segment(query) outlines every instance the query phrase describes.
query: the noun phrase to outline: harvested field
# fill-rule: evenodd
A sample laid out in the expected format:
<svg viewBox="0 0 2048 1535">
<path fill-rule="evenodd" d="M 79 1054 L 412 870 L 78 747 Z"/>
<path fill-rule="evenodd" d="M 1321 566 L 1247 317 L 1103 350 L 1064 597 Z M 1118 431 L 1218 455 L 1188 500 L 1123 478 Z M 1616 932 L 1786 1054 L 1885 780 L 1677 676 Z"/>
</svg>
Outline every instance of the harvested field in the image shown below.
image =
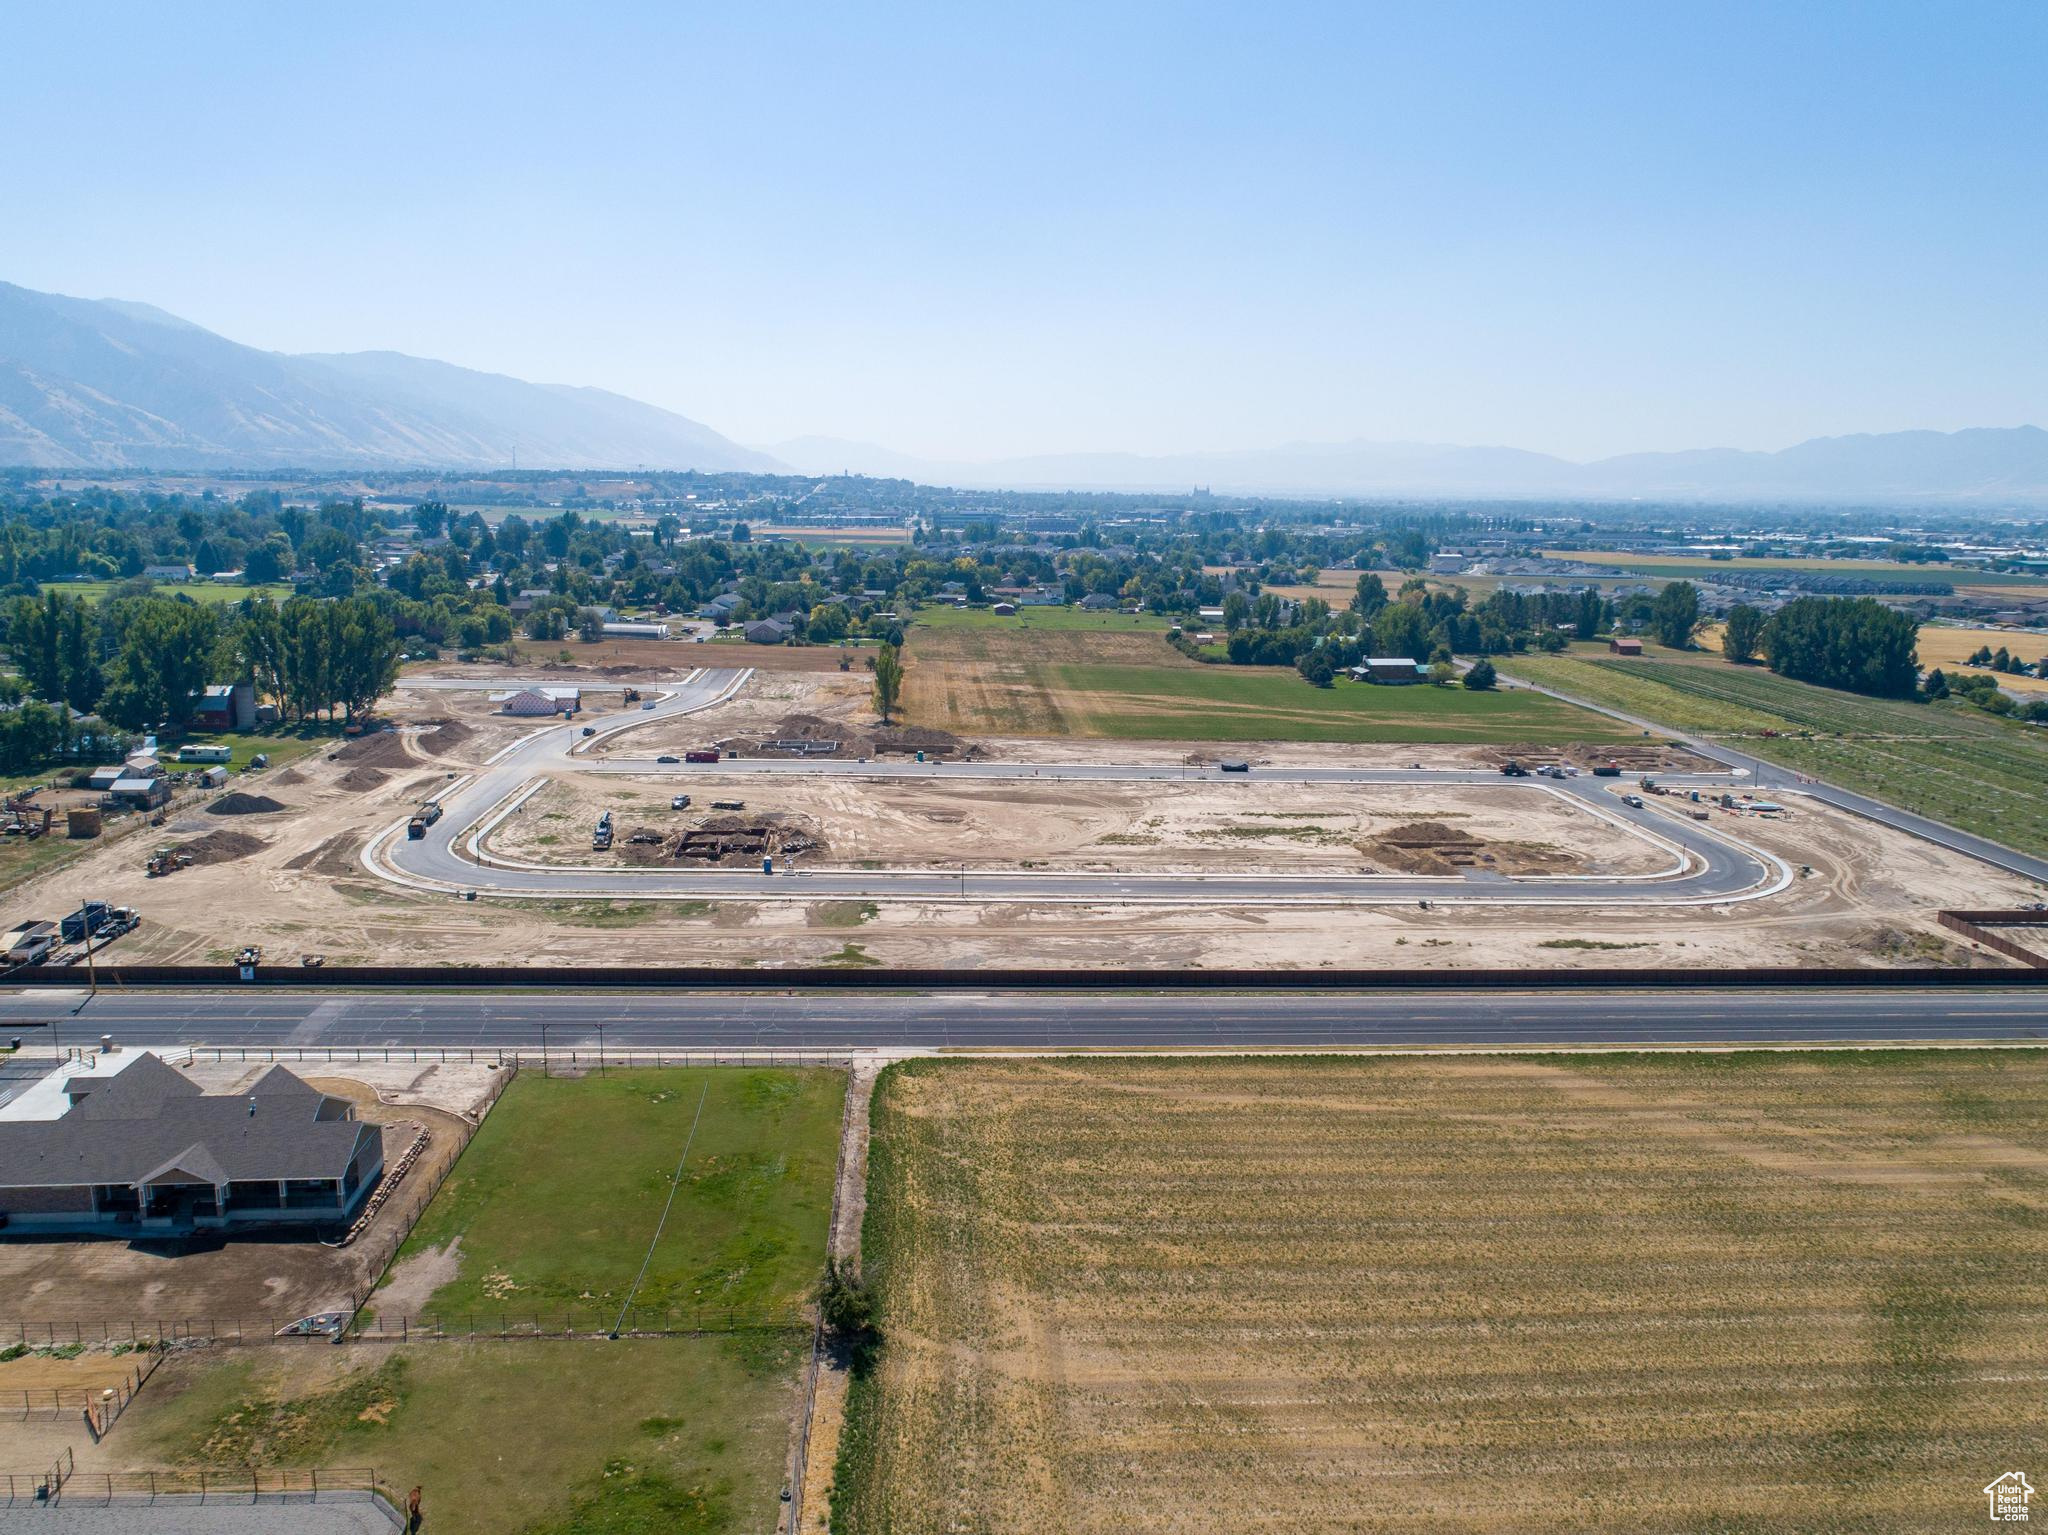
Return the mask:
<svg viewBox="0 0 2048 1535">
<path fill-rule="evenodd" d="M 838 1471 L 834 1529 L 847 1532 L 1333 1529 L 1929 1531 L 1983 1519 L 1982 1483 L 2048 1455 L 2047 1336 L 2033 1323 L 2048 1298 L 2048 1059 L 2033 1051 L 1452 1059 L 909 1063 L 884 1075 L 874 1107 L 864 1251 L 886 1338 L 877 1373 L 854 1386 Z"/>
<path fill-rule="evenodd" d="M 208 813 L 218 816 L 233 816 L 277 813 L 293 808 L 270 797 L 236 790 L 219 797 L 206 807 Z"/>
</svg>

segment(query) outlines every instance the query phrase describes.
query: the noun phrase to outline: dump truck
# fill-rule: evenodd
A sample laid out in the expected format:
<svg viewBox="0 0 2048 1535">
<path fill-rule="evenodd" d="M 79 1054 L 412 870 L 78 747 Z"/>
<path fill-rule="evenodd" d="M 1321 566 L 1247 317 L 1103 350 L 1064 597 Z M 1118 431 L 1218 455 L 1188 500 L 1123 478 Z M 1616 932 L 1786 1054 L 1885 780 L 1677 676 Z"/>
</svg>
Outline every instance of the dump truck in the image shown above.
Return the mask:
<svg viewBox="0 0 2048 1535">
<path fill-rule="evenodd" d="M 1619 777 L 1621 773 L 1620 767 L 1614 763 L 1594 766 L 1591 774 L 1596 777 Z"/>
<path fill-rule="evenodd" d="M 407 835 L 410 840 L 419 840 L 424 838 L 427 831 L 442 815 L 442 808 L 438 801 L 431 800 L 423 803 L 408 822 Z"/>
<path fill-rule="evenodd" d="M 689 751 L 684 754 L 684 762 L 689 763 L 716 763 L 722 759 L 717 749 L 698 749 Z"/>
<path fill-rule="evenodd" d="M 4 936 L 4 958 L 10 964 L 38 964 L 60 943 L 57 925 L 51 922 L 38 920 L 22 923 Z"/>
<path fill-rule="evenodd" d="M 599 818 L 593 832 L 592 851 L 609 851 L 613 843 L 614 831 L 611 812 L 606 811 Z"/>
<path fill-rule="evenodd" d="M 61 924 L 62 940 L 67 943 L 83 942 L 89 935 L 97 933 L 112 920 L 113 908 L 104 901 L 90 900 L 83 903 L 79 909 L 65 916 Z"/>
</svg>

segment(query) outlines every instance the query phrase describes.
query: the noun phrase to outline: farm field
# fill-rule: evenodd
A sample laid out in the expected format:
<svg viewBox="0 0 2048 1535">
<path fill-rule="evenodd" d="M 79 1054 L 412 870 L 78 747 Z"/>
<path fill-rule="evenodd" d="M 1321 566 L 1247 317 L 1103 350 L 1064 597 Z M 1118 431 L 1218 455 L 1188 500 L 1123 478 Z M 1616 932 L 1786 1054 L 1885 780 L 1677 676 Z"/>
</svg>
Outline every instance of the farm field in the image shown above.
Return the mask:
<svg viewBox="0 0 2048 1535">
<path fill-rule="evenodd" d="M 1730 742 L 1755 755 L 2029 852 L 2048 852 L 2048 741 L 2030 727 L 2004 722 L 1962 703 L 1924 704 L 1867 698 L 1782 678 L 1759 667 L 1738 667 L 1704 658 L 1681 662 L 1518 656 L 1502 661 L 1502 672 L 1691 733 Z"/>
<path fill-rule="evenodd" d="M 281 603 L 295 594 L 291 585 L 280 583 L 259 586 L 217 583 L 201 579 L 187 583 L 156 583 L 157 595 L 186 596 L 196 602 L 208 605 L 237 603 L 249 597 L 260 595 Z M 118 583 L 108 582 L 76 582 L 63 581 L 46 583 L 45 589 L 83 598 L 90 602 L 102 602 Z"/>
<path fill-rule="evenodd" d="M 2029 665 L 2048 657 L 2048 633 L 1988 628 L 1970 628 L 1923 624 L 1917 634 L 1917 651 L 1923 668 L 1939 667 L 1992 676 L 1987 667 L 1972 668 L 1963 664 L 1970 655 L 1987 646 L 1994 652 L 2002 648 Z M 2048 679 L 2025 676 L 1997 674 L 2000 687 L 2016 693 L 2048 693 Z"/>
<path fill-rule="evenodd" d="M 1190 660 L 1148 632 L 1089 633 L 1072 627 L 1023 632 L 964 625 L 912 632 L 905 688 L 905 714 L 912 722 L 968 736 L 999 735 L 1183 741 L 1416 742 L 1543 744 L 1614 739 L 1633 734 L 1612 722 L 1539 695 L 1506 691 L 1489 694 L 1431 687 L 1376 687 L 1343 681 L 1328 689 L 1314 688 L 1290 668 L 1207 665 Z"/>
<path fill-rule="evenodd" d="M 1177 622 L 1159 615 L 1089 612 L 1076 607 L 1023 607 L 1012 615 L 996 615 L 990 608 L 959 607 L 935 604 L 918 610 L 913 621 L 914 626 L 936 630 L 964 628 L 1005 630 L 1026 633 L 1041 631 L 1084 631 L 1094 633 L 1155 633 L 1163 635 Z"/>
<path fill-rule="evenodd" d="M 668 1531 L 713 1535 L 773 1529 L 787 1443 L 789 1384 L 809 1335 L 801 1331 L 739 1346 L 719 1338 L 640 1339 L 615 1344 L 538 1342 L 325 1345 L 314 1343 L 181 1353 L 167 1360 L 91 1463 L 94 1469 L 362 1467 L 401 1505 L 409 1487 L 421 1486 L 427 1526 L 439 1535 L 565 1535 L 595 1531 Z"/>
<path fill-rule="evenodd" d="M 884 1343 L 876 1373 L 854 1385 L 836 1478 L 833 1529 L 844 1532 L 1312 1529 L 1931 1530 L 1982 1518 L 1981 1484 L 2048 1451 L 2036 1386 L 2048 1348 L 2038 1327 L 2048 1231 L 2033 1214 L 2048 1187 L 2048 1063 L 2036 1051 L 1502 1058 L 910 1063 L 885 1074 L 873 1110 L 864 1274 L 878 1287 Z"/>
<path fill-rule="evenodd" d="M 610 1316 L 628 1303 L 651 1320 L 668 1311 L 678 1322 L 794 1324 L 822 1265 L 844 1089 L 843 1075 L 823 1070 L 637 1068 L 565 1079 L 525 1072 L 508 1088 L 400 1252 L 372 1308 L 450 1316 Z M 689 1153 L 664 1224 L 672 1175 L 687 1144 Z"/>
<path fill-rule="evenodd" d="M 1940 563 L 1918 564 L 1872 559 L 1736 558 L 1717 560 L 1702 556 L 1636 555 L 1614 551 L 1549 549 L 1541 551 L 1545 558 L 1611 566 L 1645 577 L 1659 579 L 1711 579 L 1715 571 L 1787 571 L 1950 583 L 1958 592 L 2038 590 L 2048 585 L 2041 577 L 1948 566 Z"/>
</svg>

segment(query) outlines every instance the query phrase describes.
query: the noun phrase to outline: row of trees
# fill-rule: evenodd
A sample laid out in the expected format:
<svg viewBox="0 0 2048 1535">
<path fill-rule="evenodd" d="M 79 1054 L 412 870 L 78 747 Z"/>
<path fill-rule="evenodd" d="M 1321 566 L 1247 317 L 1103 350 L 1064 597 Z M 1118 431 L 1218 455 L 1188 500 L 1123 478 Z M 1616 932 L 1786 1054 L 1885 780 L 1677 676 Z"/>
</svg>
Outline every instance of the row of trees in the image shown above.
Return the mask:
<svg viewBox="0 0 2048 1535">
<path fill-rule="evenodd" d="M 393 617 L 378 600 L 367 597 L 336 599 L 291 598 L 280 607 L 266 598 L 252 598 L 232 607 L 209 607 L 178 598 L 147 596 L 115 598 L 96 608 L 81 598 L 52 590 L 39 598 L 17 598 L 6 612 L 5 640 L 33 697 L 136 730 L 183 722 L 203 688 L 212 683 L 246 679 L 289 718 L 304 719 L 341 709 L 351 717 L 367 710 L 395 682 L 401 653 Z"/>
<path fill-rule="evenodd" d="M 1723 649 L 1731 660 L 1746 661 L 1761 653 L 1772 671 L 1795 680 L 1881 697 L 1908 698 L 1918 693 L 1917 619 L 1873 599 L 1805 597 L 1789 602 L 1768 618 L 1744 604 L 1730 610 L 1724 630 Z"/>
</svg>

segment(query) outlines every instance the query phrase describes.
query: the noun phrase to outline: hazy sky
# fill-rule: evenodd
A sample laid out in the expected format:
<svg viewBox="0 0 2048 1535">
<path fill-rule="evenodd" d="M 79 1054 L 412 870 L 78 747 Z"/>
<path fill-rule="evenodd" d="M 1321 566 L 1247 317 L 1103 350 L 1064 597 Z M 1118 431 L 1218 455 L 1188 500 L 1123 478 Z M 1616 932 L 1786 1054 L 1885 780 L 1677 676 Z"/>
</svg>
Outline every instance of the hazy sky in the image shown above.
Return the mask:
<svg viewBox="0 0 2048 1535">
<path fill-rule="evenodd" d="M 815 432 L 955 457 L 1097 448 L 1155 452 L 1356 438 L 1505 443 L 1577 456 L 1712 444 L 1770 448 L 1832 432 L 2048 422 L 2048 5 L 1995 3 L 1186 5 L 427 5 L 0 5 L 11 63 L 0 99 L 0 278 L 65 293 L 145 299 L 246 343 L 291 351 L 391 348 L 540 380 L 598 384 L 669 406 L 754 444 Z"/>
</svg>

